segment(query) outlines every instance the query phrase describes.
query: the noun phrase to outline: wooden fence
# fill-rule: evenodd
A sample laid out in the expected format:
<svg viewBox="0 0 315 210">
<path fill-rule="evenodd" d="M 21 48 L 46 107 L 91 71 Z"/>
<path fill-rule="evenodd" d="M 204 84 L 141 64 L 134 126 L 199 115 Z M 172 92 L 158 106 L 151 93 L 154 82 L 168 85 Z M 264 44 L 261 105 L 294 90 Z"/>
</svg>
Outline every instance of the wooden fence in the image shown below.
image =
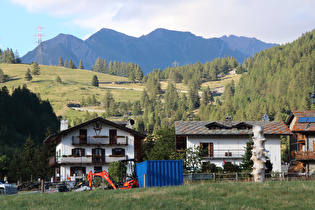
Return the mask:
<svg viewBox="0 0 315 210">
<path fill-rule="evenodd" d="M 207 180 L 212 181 L 252 181 L 252 175 L 249 173 L 197 173 L 195 174 L 184 174 L 183 176 L 184 182 L 195 181 L 203 181 Z M 315 177 L 313 176 L 309 176 L 305 173 L 287 173 L 281 172 L 283 173 L 266 173 L 265 176 L 266 181 L 269 180 L 278 180 L 282 181 L 291 180 L 315 179 Z"/>
</svg>

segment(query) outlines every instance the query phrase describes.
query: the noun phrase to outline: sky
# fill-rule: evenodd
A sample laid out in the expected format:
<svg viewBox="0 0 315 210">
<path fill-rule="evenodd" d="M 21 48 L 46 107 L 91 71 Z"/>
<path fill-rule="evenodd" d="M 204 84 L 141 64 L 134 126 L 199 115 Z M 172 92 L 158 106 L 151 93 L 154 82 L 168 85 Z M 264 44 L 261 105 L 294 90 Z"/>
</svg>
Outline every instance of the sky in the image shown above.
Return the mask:
<svg viewBox="0 0 315 210">
<path fill-rule="evenodd" d="M 180 31 L 188 31 L 198 36 L 209 38 L 233 35 L 239 36 L 254 37 L 264 42 L 282 44 L 290 43 L 298 38 L 304 33 L 315 29 L 315 0 L 309 0 L 0 0 L 0 14 L 1 18 L 0 29 L 0 46 L 2 50 L 9 48 L 18 52 L 21 57 L 36 47 L 38 42 L 38 26 L 42 27 L 42 40 L 45 41 L 53 38 L 61 33 L 70 34 L 84 40 L 102 28 L 112 29 L 130 36 L 138 37 L 148 34 L 158 28 Z"/>
</svg>

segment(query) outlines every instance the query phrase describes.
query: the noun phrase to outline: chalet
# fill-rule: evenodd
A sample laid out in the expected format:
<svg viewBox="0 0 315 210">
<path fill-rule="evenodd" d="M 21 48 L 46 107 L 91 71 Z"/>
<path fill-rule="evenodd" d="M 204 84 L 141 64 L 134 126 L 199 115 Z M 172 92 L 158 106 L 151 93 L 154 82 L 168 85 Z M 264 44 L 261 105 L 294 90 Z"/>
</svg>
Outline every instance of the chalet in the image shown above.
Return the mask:
<svg viewBox="0 0 315 210">
<path fill-rule="evenodd" d="M 264 130 L 264 135 L 267 140 L 264 148 L 270 152 L 267 155 L 273 165 L 273 172 L 281 172 L 281 159 L 280 136 L 283 135 L 292 135 L 291 131 L 288 128 L 283 122 L 269 121 L 248 121 L 244 122 L 238 121 L 231 121 L 231 119 L 227 119 L 226 121 L 179 121 L 175 122 L 176 148 L 179 150 L 186 148 L 199 146 L 209 152 L 203 157 L 202 162 L 209 162 L 215 164 L 219 167 L 223 167 L 223 163 L 230 162 L 238 165 L 242 162 L 243 156 L 245 153 L 246 144 L 253 135 L 252 130 L 254 125 L 262 126 Z"/>
<path fill-rule="evenodd" d="M 146 136 L 130 128 L 133 123 L 132 120 L 127 123 L 116 123 L 99 117 L 83 123 L 74 127 L 68 128 L 67 121 L 62 120 L 60 132 L 49 136 L 43 142 L 47 144 L 54 142 L 56 145 L 55 156 L 51 157 L 49 161 L 50 167 L 55 167 L 55 175 L 54 180 L 57 181 L 75 180 L 81 178 L 90 171 L 97 172 L 108 169 L 109 164 L 119 160 L 135 158 L 140 161 L 141 157 L 141 140 Z"/>
<path fill-rule="evenodd" d="M 308 172 L 309 174 L 315 171 L 315 111 L 297 111 L 293 110 L 287 120 L 286 123 L 294 135 L 290 139 L 291 161 L 295 160 L 303 164 L 300 168 L 302 172 Z"/>
</svg>

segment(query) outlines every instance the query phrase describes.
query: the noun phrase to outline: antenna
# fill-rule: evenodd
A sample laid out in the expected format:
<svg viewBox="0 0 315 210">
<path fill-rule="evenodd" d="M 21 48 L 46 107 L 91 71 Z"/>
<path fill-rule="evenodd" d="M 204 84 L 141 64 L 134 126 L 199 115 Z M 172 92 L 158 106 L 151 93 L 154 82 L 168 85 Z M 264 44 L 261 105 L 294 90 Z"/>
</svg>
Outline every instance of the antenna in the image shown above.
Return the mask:
<svg viewBox="0 0 315 210">
<path fill-rule="evenodd" d="M 42 37 L 46 35 L 43 35 L 42 33 L 42 29 L 45 29 L 39 25 L 36 29 L 38 30 L 38 31 L 37 35 L 33 35 L 37 37 L 38 37 L 38 43 L 37 50 L 35 58 L 35 61 L 39 64 L 45 65 L 44 64 L 43 47 L 42 41 Z"/>
</svg>

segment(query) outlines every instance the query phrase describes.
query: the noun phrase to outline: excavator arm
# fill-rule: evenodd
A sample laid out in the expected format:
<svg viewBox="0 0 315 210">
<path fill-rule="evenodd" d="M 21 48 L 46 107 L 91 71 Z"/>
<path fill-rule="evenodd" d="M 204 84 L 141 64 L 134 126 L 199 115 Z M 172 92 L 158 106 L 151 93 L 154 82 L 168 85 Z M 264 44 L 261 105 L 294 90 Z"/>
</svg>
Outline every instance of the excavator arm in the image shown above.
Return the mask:
<svg viewBox="0 0 315 210">
<path fill-rule="evenodd" d="M 92 171 L 89 171 L 87 179 L 89 183 L 89 187 L 91 187 L 92 183 L 93 176 L 99 176 L 105 179 L 113 188 L 114 189 L 116 189 L 116 187 L 112 180 L 111 179 L 108 173 L 104 170 L 102 172 L 96 173 L 92 173 Z"/>
</svg>

